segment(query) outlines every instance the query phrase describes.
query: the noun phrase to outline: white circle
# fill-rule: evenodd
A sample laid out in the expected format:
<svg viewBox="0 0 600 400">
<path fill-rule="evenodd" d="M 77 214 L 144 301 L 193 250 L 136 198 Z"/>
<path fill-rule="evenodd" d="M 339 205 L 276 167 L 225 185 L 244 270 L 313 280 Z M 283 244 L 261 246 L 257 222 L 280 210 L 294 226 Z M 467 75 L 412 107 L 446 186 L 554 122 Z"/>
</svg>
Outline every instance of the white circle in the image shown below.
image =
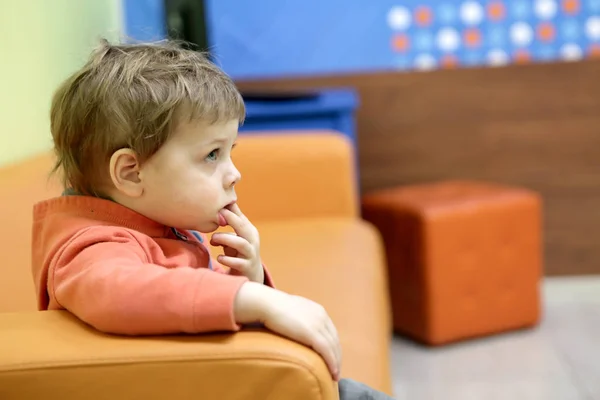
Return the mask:
<svg viewBox="0 0 600 400">
<path fill-rule="evenodd" d="M 586 33 L 589 39 L 594 40 L 600 40 L 600 17 L 596 16 L 594 16 L 589 18 L 586 22 L 585 29 L 586 29 Z"/>
<path fill-rule="evenodd" d="M 527 46 L 532 42 L 534 34 L 533 29 L 527 23 L 521 22 L 513 24 L 510 30 L 510 35 L 512 40 L 515 45 L 520 46 Z"/>
<path fill-rule="evenodd" d="M 558 7 L 555 0 L 536 0 L 534 8 L 537 16 L 541 19 L 552 19 L 556 15 Z"/>
<path fill-rule="evenodd" d="M 415 58 L 414 64 L 416 69 L 421 70 L 431 70 L 435 68 L 437 64 L 435 59 L 432 55 L 428 54 L 421 54 Z"/>
<path fill-rule="evenodd" d="M 487 57 L 488 63 L 493 66 L 500 66 L 507 65 L 509 62 L 509 57 L 508 55 L 505 51 L 497 49 L 496 50 L 492 50 L 488 52 Z"/>
<path fill-rule="evenodd" d="M 482 22 L 484 15 L 484 10 L 481 4 L 475 1 L 467 1 L 462 4 L 460 10 L 460 14 L 463 21 L 466 25 L 477 25 Z"/>
<path fill-rule="evenodd" d="M 561 47 L 560 52 L 562 59 L 568 61 L 574 61 L 579 60 L 583 58 L 583 51 L 579 45 L 570 43 L 572 44 L 566 44 Z"/>
<path fill-rule="evenodd" d="M 387 17 L 388 24 L 392 29 L 397 30 L 404 30 L 408 29 L 411 23 L 411 15 L 408 9 L 404 7 L 399 6 L 395 6 L 388 12 Z"/>
<path fill-rule="evenodd" d="M 438 32 L 437 39 L 437 45 L 442 51 L 451 52 L 455 50 L 459 47 L 460 41 L 460 36 L 456 30 L 452 28 L 444 28 Z"/>
</svg>

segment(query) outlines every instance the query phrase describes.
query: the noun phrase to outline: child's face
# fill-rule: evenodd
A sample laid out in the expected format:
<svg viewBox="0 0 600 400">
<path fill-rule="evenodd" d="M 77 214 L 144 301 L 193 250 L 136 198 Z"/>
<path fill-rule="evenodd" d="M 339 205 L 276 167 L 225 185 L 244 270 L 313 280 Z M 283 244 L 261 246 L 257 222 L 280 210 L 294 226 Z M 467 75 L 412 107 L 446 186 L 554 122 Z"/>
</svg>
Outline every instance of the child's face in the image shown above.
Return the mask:
<svg viewBox="0 0 600 400">
<path fill-rule="evenodd" d="M 233 120 L 228 122 L 209 125 L 205 123 L 195 122 L 181 125 L 161 148 L 141 168 L 140 177 L 144 184 L 144 193 L 141 199 L 144 203 L 143 212 L 147 217 L 171 227 L 196 230 L 207 233 L 216 230 L 219 225 L 219 212 L 226 206 L 237 200 L 234 187 L 241 177 L 231 158 L 231 152 L 238 133 L 238 120 Z"/>
</svg>

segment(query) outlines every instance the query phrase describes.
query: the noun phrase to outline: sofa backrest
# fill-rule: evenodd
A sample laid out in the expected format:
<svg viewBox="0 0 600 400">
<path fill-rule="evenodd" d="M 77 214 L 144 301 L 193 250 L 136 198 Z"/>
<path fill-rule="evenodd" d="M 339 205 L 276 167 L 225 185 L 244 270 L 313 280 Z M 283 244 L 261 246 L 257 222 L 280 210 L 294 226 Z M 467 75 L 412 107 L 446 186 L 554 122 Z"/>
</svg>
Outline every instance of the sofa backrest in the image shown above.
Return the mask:
<svg viewBox="0 0 600 400">
<path fill-rule="evenodd" d="M 27 160 L 18 164 L 0 169 L 0 308 L 0 312 L 35 310 L 36 306 L 33 281 L 31 273 L 31 237 L 32 209 L 34 202 L 60 194 L 60 186 L 56 179 L 51 179 L 49 174 L 53 163 L 53 154 L 47 153 Z"/>
<path fill-rule="evenodd" d="M 235 164 L 242 174 L 242 179 L 236 189 L 242 211 L 253 221 L 278 221 L 282 220 L 327 217 L 358 218 L 358 184 L 356 159 L 352 143 L 345 135 L 331 131 L 280 131 L 276 133 L 256 133 L 240 135 L 237 146 L 232 155 Z"/>
</svg>

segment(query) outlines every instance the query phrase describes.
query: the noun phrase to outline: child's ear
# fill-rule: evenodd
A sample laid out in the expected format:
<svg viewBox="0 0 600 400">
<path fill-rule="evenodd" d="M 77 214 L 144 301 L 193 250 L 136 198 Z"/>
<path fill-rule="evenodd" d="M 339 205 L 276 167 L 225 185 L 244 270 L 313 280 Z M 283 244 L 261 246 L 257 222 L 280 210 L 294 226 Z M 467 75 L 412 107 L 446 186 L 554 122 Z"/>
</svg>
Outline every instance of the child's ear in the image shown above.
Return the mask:
<svg viewBox="0 0 600 400">
<path fill-rule="evenodd" d="M 143 186 L 139 174 L 141 166 L 137 155 L 133 150 L 125 148 L 116 151 L 110 158 L 110 176 L 113 184 L 118 191 L 130 197 L 140 197 L 143 193 Z"/>
</svg>

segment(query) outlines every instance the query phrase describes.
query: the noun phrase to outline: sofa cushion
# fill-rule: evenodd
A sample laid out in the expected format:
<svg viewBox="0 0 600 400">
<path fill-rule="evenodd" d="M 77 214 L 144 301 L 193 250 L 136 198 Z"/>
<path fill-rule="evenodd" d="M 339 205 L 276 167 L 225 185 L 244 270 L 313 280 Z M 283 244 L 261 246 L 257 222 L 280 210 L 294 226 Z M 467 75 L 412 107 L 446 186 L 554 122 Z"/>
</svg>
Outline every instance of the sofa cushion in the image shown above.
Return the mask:
<svg viewBox="0 0 600 400">
<path fill-rule="evenodd" d="M 287 292 L 307 297 L 323 305 L 329 313 L 339 332 L 343 352 L 342 376 L 356 379 L 388 393 L 391 386 L 389 372 L 389 348 L 391 336 L 391 326 L 384 254 L 378 232 L 369 224 L 359 219 L 329 218 L 282 221 L 256 224 L 261 236 L 261 256 L 273 276 L 277 288 Z M 212 248 L 215 254 L 219 253 L 219 248 Z"/>
</svg>

